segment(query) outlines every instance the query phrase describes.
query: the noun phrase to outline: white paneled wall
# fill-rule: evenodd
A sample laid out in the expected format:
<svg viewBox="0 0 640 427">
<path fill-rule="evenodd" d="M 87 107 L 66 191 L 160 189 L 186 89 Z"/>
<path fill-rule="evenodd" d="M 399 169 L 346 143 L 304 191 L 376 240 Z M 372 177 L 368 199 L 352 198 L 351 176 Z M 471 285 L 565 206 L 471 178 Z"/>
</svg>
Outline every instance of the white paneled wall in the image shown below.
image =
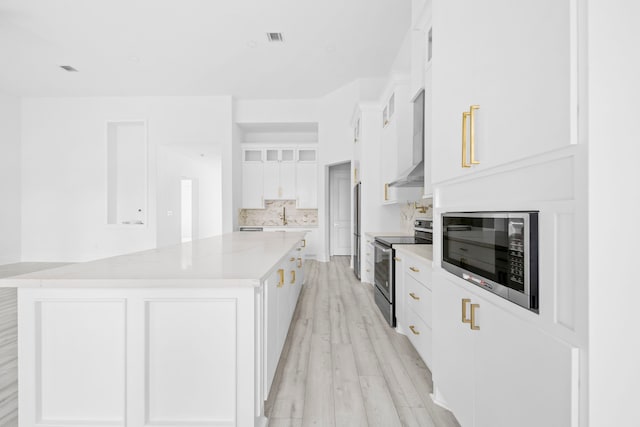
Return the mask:
<svg viewBox="0 0 640 427">
<path fill-rule="evenodd" d="M 20 106 L 18 98 L 5 95 L 0 93 L 0 219 L 0 265 L 20 261 L 20 226 L 21 220 L 20 183 Z"/>
<path fill-rule="evenodd" d="M 227 183 L 231 182 L 231 97 L 129 97 L 125 98 L 28 98 L 23 100 L 21 112 L 22 152 L 22 229 L 23 261 L 82 261 L 151 248 L 156 246 L 156 192 L 162 171 L 158 169 L 157 152 L 159 146 L 173 146 L 207 154 L 213 151 L 229 157 L 222 164 L 222 173 Z M 147 227 L 108 226 L 106 215 L 106 121 L 146 120 L 148 124 L 149 169 Z M 222 222 L 228 217 L 232 223 L 232 202 L 221 204 L 223 211 Z M 223 202 L 233 192 L 229 183 L 223 189 Z"/>
</svg>

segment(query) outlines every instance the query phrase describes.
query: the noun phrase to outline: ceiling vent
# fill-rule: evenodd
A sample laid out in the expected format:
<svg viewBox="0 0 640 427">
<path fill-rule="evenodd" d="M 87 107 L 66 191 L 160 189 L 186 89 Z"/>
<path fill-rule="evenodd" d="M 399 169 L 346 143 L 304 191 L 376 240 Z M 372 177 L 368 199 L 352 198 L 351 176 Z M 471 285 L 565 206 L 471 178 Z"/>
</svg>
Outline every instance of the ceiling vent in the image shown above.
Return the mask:
<svg viewBox="0 0 640 427">
<path fill-rule="evenodd" d="M 73 67 L 69 65 L 62 65 L 59 67 L 68 72 L 78 72 L 78 70 Z"/>
<path fill-rule="evenodd" d="M 283 42 L 283 38 L 282 33 L 267 33 L 268 41 L 271 42 Z"/>
</svg>

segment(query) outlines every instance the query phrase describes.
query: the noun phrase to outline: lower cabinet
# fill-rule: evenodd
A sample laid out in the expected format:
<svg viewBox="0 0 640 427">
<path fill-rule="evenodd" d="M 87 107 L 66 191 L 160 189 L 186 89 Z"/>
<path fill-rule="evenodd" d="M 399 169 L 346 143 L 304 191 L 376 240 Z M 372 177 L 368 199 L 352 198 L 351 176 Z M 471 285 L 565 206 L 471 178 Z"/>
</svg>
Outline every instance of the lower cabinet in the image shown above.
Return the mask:
<svg viewBox="0 0 640 427">
<path fill-rule="evenodd" d="M 399 331 L 406 335 L 427 366 L 431 368 L 432 364 L 432 301 L 431 282 L 432 262 L 416 256 L 405 251 L 400 247 L 396 252 L 395 266 L 396 272 L 396 315 Z"/>
<path fill-rule="evenodd" d="M 374 277 L 375 273 L 374 269 L 375 263 L 375 255 L 374 238 L 366 236 L 364 240 L 365 241 L 364 248 L 364 265 L 361 271 L 361 280 L 364 282 L 374 284 Z"/>
<path fill-rule="evenodd" d="M 303 259 L 316 259 L 318 251 L 319 231 L 317 227 L 304 228 L 292 227 L 265 227 L 264 230 L 266 232 L 276 232 L 280 231 L 289 232 L 305 232 L 306 235 L 302 243 L 303 251 Z"/>
<path fill-rule="evenodd" d="M 304 259 L 304 242 L 303 240 L 289 253 L 287 257 L 269 278 L 265 286 L 266 292 L 264 306 L 264 331 L 265 377 L 264 398 L 266 399 L 272 384 L 280 357 L 288 332 L 304 279 L 303 263 Z"/>
<path fill-rule="evenodd" d="M 444 400 L 463 427 L 527 427 L 552 426 L 563 427 L 577 425 L 578 375 L 578 349 L 569 345 L 538 329 L 530 323 L 494 305 L 447 278 L 448 273 L 440 271 L 435 274 L 433 287 L 434 299 L 438 303 L 433 305 L 433 377 L 436 396 Z"/>
</svg>

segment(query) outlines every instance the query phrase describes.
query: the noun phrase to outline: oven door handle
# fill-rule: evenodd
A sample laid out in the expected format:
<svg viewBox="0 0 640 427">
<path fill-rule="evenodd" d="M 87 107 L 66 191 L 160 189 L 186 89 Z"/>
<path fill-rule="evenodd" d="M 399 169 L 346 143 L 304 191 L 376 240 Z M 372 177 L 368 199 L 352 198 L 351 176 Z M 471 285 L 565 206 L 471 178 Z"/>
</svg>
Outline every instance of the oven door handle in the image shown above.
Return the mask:
<svg viewBox="0 0 640 427">
<path fill-rule="evenodd" d="M 376 242 L 373 244 L 384 253 L 387 253 L 391 252 L 392 249 L 380 244 Z"/>
</svg>

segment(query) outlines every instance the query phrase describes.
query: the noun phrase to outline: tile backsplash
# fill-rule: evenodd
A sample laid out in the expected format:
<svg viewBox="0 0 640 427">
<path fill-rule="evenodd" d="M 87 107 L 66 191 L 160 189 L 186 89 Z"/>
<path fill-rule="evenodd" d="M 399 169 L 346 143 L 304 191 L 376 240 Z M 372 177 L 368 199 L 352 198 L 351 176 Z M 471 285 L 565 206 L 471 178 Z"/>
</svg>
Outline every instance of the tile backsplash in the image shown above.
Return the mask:
<svg viewBox="0 0 640 427">
<path fill-rule="evenodd" d="M 240 209 L 239 213 L 238 224 L 241 226 L 283 226 L 283 213 L 286 213 L 287 226 L 318 226 L 318 209 L 296 209 L 296 200 L 265 200 L 265 209 Z"/>
<path fill-rule="evenodd" d="M 432 218 L 433 212 L 433 204 L 432 199 L 421 199 L 410 202 L 400 203 L 401 226 L 403 231 L 412 234 L 413 232 L 414 222 L 416 218 Z M 425 207 L 425 213 L 421 212 L 420 207 Z M 414 206 L 417 202 L 418 209 Z"/>
</svg>

